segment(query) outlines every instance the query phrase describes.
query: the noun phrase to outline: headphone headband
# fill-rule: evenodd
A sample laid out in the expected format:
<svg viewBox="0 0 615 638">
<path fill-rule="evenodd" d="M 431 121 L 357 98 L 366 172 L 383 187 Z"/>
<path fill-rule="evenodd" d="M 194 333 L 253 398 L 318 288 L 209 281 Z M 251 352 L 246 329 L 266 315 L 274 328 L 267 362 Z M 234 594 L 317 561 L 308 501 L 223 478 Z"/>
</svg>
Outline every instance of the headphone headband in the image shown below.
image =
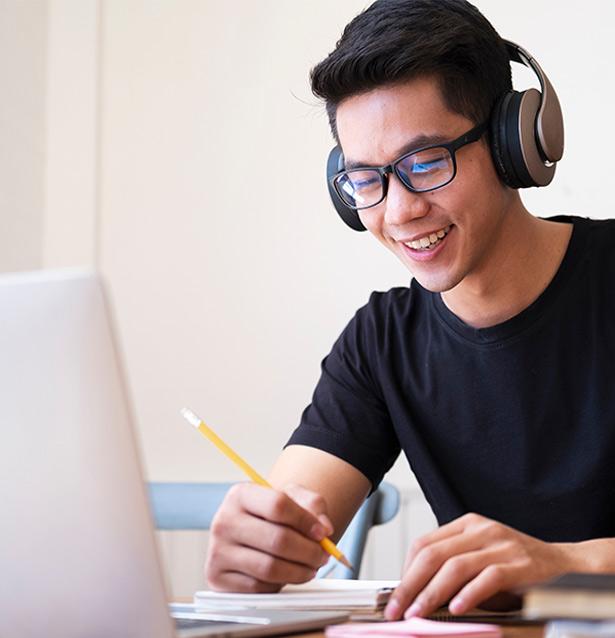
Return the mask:
<svg viewBox="0 0 615 638">
<path fill-rule="evenodd" d="M 538 77 L 541 88 L 541 98 L 540 107 L 536 117 L 536 132 L 541 150 L 545 160 L 551 162 L 557 162 L 562 158 L 564 149 L 564 130 L 563 117 L 558 97 L 551 83 L 536 60 L 522 47 L 508 40 L 504 40 L 511 61 L 523 64 L 531 69 Z"/>
</svg>

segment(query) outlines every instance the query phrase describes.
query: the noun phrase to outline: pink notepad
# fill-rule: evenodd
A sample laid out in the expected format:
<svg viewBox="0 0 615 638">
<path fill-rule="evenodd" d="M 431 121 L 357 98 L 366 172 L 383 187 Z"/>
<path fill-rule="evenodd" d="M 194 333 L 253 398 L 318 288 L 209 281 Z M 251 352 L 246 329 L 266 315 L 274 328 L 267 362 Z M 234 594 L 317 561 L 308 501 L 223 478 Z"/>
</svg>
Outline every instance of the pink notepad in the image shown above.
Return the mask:
<svg viewBox="0 0 615 638">
<path fill-rule="evenodd" d="M 501 638 L 502 634 L 501 628 L 497 625 L 465 622 L 447 622 L 425 619 L 416 617 L 401 621 L 376 623 L 369 622 L 365 623 L 351 623 L 326 627 L 325 631 L 327 638 L 362 638 L 368 635 L 372 638 L 389 638 L 393 637 L 414 638 L 446 638 L 450 637 L 471 638 Z"/>
</svg>

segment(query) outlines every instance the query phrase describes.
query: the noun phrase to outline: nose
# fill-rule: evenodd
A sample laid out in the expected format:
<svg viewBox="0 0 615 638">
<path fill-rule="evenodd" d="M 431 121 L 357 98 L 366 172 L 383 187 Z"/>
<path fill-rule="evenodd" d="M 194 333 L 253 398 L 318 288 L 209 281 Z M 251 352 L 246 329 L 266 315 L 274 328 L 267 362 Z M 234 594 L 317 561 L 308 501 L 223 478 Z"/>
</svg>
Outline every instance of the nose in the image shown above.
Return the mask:
<svg viewBox="0 0 615 638">
<path fill-rule="evenodd" d="M 425 216 L 430 206 L 428 200 L 429 193 L 418 193 L 410 191 L 403 185 L 395 175 L 389 175 L 388 189 L 386 198 L 384 202 L 385 208 L 385 222 L 390 225 L 396 226 L 400 226 L 409 221 Z"/>
</svg>

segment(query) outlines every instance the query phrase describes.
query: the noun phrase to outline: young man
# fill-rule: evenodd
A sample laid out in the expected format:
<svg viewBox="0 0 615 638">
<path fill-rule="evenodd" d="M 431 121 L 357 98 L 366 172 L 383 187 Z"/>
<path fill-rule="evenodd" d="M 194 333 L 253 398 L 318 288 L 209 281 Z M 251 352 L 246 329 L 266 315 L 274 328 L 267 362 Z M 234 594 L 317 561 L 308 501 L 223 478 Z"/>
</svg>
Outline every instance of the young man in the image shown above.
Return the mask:
<svg viewBox="0 0 615 638">
<path fill-rule="evenodd" d="M 373 294 L 368 304 L 358 311 L 325 360 L 313 401 L 268 478 L 279 491 L 246 484 L 232 490 L 214 521 L 206 569 L 211 587 L 224 590 L 275 591 L 285 583 L 309 580 L 327 557 L 317 542 L 327 534 L 337 540 L 358 507 L 403 450 L 441 526 L 411 544 L 399 584 L 386 609 L 388 619 L 427 614 L 446 602 L 456 615 L 478 605 L 503 607 L 512 603 L 523 587 L 567 571 L 615 571 L 615 483 L 611 458 L 615 449 L 614 329 L 615 223 L 576 218 L 538 219 L 529 213 L 492 156 L 497 128 L 492 117 L 500 98 L 511 90 L 509 56 L 505 44 L 481 14 L 464 0 L 379 0 L 349 24 L 334 52 L 312 71 L 312 90 L 326 102 L 333 133 L 343 152 L 344 166 L 335 179 L 339 194 L 355 209 L 362 224 L 406 265 L 414 277 L 409 288 Z"/>
</svg>

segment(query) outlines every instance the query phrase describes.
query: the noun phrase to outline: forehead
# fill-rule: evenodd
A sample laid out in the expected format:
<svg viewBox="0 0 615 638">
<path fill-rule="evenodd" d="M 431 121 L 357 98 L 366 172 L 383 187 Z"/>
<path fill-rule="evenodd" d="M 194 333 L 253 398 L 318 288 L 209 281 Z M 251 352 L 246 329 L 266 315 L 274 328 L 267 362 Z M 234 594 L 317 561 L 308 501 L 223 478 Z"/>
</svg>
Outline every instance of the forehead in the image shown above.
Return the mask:
<svg viewBox="0 0 615 638">
<path fill-rule="evenodd" d="M 336 121 L 339 140 L 346 159 L 353 162 L 376 164 L 385 164 L 396 158 L 400 153 L 431 143 L 453 139 L 473 125 L 469 119 L 448 109 L 444 102 L 437 81 L 432 78 L 417 78 L 402 84 L 380 88 L 348 98 L 338 105 Z"/>
</svg>

